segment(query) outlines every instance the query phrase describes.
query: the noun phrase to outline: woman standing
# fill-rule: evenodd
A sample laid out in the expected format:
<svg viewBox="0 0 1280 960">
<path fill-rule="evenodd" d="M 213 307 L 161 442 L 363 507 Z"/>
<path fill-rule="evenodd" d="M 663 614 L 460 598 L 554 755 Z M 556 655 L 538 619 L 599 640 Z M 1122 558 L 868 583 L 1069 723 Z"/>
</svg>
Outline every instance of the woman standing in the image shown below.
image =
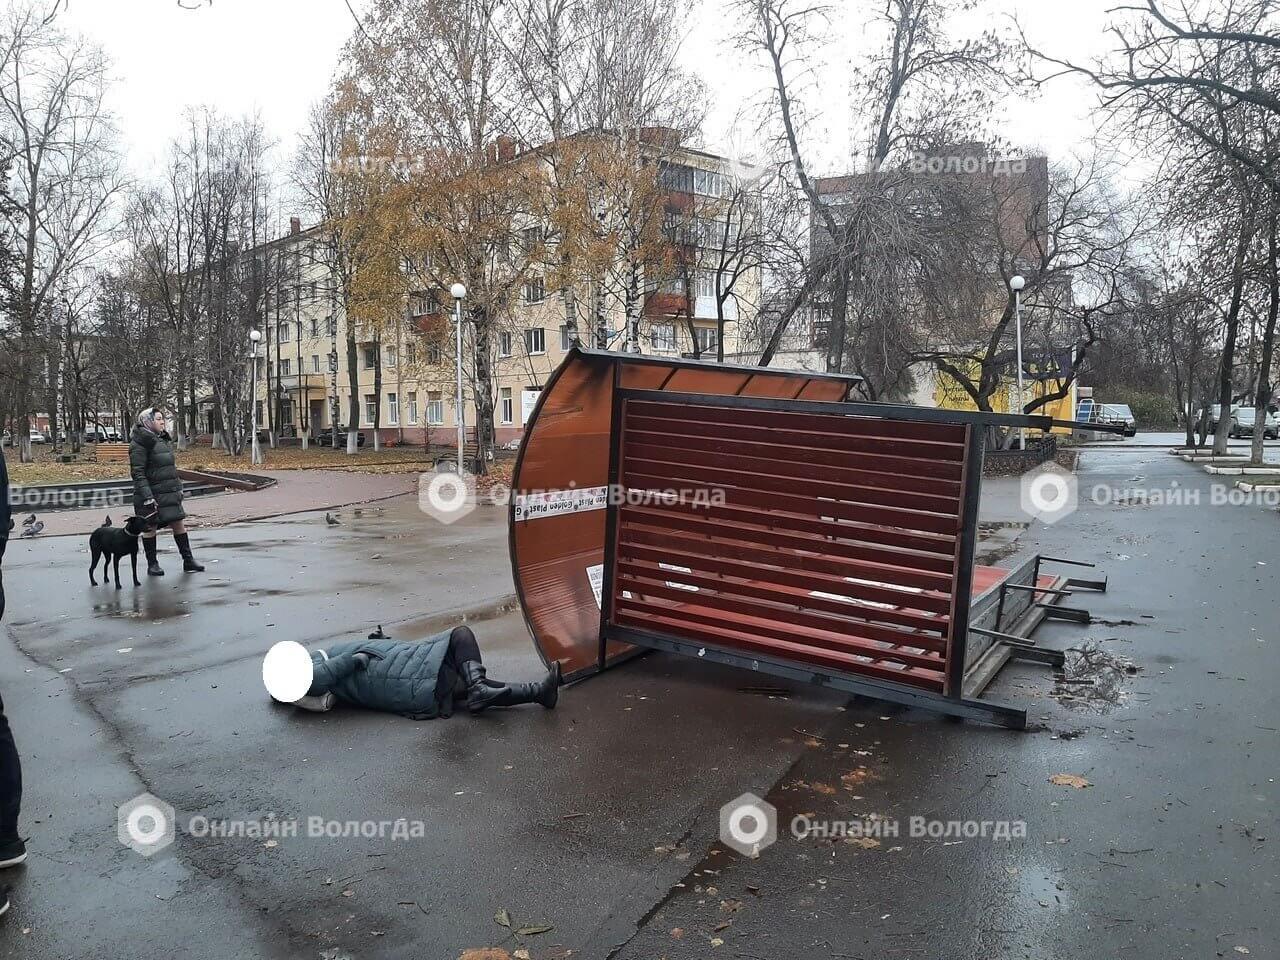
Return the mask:
<svg viewBox="0 0 1280 960">
<path fill-rule="evenodd" d="M 136 515 L 147 520 L 149 529 L 143 534 L 143 544 L 148 564 L 148 575 L 163 576 L 164 572 L 158 563 L 156 537 L 159 527 L 171 527 L 186 572 L 202 572 L 205 568 L 194 560 L 184 522 L 186 516 L 182 506 L 183 485 L 178 473 L 170 436 L 167 432 L 164 411 L 150 407 L 141 413 L 130 438 L 130 466 L 134 489 L 134 507 Z"/>
</svg>

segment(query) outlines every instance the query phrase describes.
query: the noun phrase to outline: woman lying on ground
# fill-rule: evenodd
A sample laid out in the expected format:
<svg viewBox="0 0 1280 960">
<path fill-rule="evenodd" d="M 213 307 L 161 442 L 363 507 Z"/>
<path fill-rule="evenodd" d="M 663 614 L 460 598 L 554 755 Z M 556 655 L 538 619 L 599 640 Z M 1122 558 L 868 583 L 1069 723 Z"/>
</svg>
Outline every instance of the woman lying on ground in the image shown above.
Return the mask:
<svg viewBox="0 0 1280 960">
<path fill-rule="evenodd" d="M 328 711 L 336 702 L 395 713 L 420 720 L 451 716 L 456 703 L 464 703 L 472 714 L 489 708 L 538 703 L 549 709 L 556 707 L 561 679 L 559 663 L 555 663 L 541 682 L 506 684 L 487 678 L 475 636 L 469 627 L 461 626 L 418 642 L 398 642 L 382 636 L 380 627 L 368 640 L 342 643 L 311 653 L 292 641 L 278 644 L 268 654 L 263 667 L 264 684 L 275 699 L 315 711 Z"/>
</svg>

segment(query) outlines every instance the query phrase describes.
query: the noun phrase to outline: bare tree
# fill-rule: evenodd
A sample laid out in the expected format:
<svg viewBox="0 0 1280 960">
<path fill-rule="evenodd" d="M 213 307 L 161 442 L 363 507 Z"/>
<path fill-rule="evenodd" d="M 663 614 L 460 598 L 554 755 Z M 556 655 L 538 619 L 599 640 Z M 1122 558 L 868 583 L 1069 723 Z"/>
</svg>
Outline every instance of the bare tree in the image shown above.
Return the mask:
<svg viewBox="0 0 1280 960">
<path fill-rule="evenodd" d="M 69 38 L 33 7 L 12 8 L 1 30 L 0 45 L 7 51 L 0 86 L 0 107 L 12 164 L 12 205 L 5 205 L 6 227 L 17 240 L 17 273 L 14 296 L 16 362 L 15 407 L 21 459 L 31 460 L 29 427 L 36 396 L 41 327 L 47 321 L 66 280 L 105 248 L 112 226 L 110 206 L 124 184 L 116 151 L 116 131 L 104 104 L 107 64 L 101 51 L 81 40 Z"/>
</svg>

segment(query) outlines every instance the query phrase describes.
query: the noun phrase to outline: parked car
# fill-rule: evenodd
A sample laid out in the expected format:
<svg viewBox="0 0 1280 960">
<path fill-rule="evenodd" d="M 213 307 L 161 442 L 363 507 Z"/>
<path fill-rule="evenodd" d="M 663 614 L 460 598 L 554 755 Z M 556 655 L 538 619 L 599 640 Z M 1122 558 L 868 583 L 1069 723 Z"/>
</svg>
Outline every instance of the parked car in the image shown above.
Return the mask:
<svg viewBox="0 0 1280 960">
<path fill-rule="evenodd" d="M 1207 409 L 1207 432 L 1211 434 L 1215 433 L 1219 419 L 1221 406 L 1220 404 L 1211 404 L 1206 408 L 1202 408 L 1196 412 L 1195 419 L 1197 425 Z M 1241 408 L 1237 404 L 1233 404 L 1229 407 L 1232 414 Z"/>
<path fill-rule="evenodd" d="M 32 429 L 29 432 L 30 444 L 43 444 L 48 442 L 48 438 L 38 430 Z"/>
<path fill-rule="evenodd" d="M 1231 437 L 1252 438 L 1256 422 L 1256 409 L 1247 407 L 1240 407 L 1233 412 L 1228 434 Z M 1275 415 L 1268 413 L 1263 426 L 1263 435 L 1265 439 L 1276 439 L 1280 434 L 1280 420 Z"/>
<path fill-rule="evenodd" d="M 1132 437 L 1136 435 L 1136 420 L 1130 407 L 1126 404 L 1105 403 L 1101 405 L 1098 419 L 1104 423 L 1124 426 L 1124 436 Z"/>
<path fill-rule="evenodd" d="M 331 430 L 317 435 L 313 441 L 319 446 L 332 446 L 333 436 Z M 338 442 L 339 446 L 345 447 L 347 440 L 347 431 L 341 429 L 338 433 Z M 357 447 L 364 447 L 366 440 L 366 435 L 362 432 L 357 433 Z"/>
</svg>

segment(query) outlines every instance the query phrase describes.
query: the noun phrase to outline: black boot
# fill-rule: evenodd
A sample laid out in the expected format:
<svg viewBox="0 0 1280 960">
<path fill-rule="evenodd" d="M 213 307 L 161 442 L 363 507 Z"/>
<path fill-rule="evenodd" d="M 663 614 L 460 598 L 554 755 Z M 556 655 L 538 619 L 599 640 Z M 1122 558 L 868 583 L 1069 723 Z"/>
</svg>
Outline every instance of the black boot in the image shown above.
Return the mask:
<svg viewBox="0 0 1280 960">
<path fill-rule="evenodd" d="M 156 538 L 152 537 L 143 537 L 142 541 L 147 561 L 147 572 L 149 576 L 164 576 L 164 572 L 158 563 Z"/>
<path fill-rule="evenodd" d="M 175 542 L 183 559 L 183 568 L 184 572 L 203 572 L 206 568 L 195 560 L 191 550 L 189 537 L 186 533 L 174 534 Z"/>
<path fill-rule="evenodd" d="M 536 683 L 503 684 L 487 680 L 483 665 L 475 661 L 464 661 L 463 673 L 467 686 L 467 706 L 470 712 L 478 713 L 490 707 L 512 706 L 536 702 L 549 709 L 555 708 L 558 698 L 558 688 L 561 683 L 561 670 L 558 662 L 554 663 L 544 679 Z"/>
</svg>

